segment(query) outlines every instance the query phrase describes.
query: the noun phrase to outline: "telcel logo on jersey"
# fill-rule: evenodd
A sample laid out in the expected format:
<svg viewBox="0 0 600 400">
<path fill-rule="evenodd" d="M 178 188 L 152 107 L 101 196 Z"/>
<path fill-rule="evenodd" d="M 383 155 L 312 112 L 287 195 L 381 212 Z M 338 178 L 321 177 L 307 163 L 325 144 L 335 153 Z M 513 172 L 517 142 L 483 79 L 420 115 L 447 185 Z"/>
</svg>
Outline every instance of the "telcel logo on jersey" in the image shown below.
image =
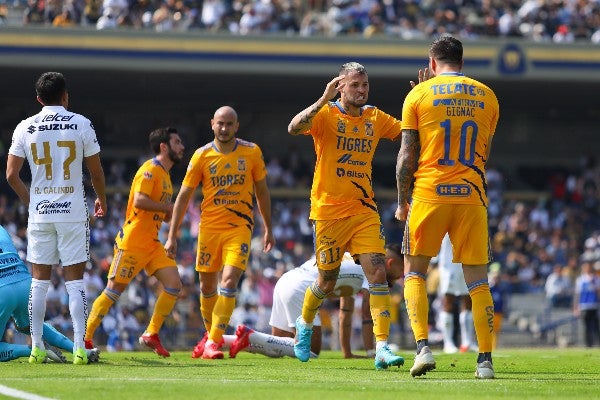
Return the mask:
<svg viewBox="0 0 600 400">
<path fill-rule="evenodd" d="M 352 165 L 363 166 L 367 164 L 365 161 L 356 160 L 352 159 L 352 154 L 350 153 L 346 153 L 341 156 L 336 162 L 342 164 L 346 163 L 350 165 Z"/>
<path fill-rule="evenodd" d="M 471 187 L 465 184 L 441 184 L 436 186 L 436 193 L 440 196 L 448 196 L 465 197 L 471 195 Z"/>
</svg>

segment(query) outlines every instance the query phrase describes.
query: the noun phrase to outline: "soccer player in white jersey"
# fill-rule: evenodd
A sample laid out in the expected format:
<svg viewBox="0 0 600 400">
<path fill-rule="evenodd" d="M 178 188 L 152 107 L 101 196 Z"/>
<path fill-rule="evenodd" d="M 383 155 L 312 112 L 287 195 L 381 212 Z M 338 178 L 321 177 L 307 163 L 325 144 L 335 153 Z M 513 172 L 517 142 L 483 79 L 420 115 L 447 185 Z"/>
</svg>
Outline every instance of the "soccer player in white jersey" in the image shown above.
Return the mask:
<svg viewBox="0 0 600 400">
<path fill-rule="evenodd" d="M 236 335 L 224 335 L 224 346 L 230 346 L 230 357 L 234 358 L 240 350 L 263 354 L 270 357 L 280 357 L 284 356 L 295 357 L 294 350 L 295 323 L 302 310 L 302 306 L 306 289 L 314 282 L 318 273 L 314 256 L 300 266 L 283 274 L 276 284 L 273 295 L 273 304 L 270 322 L 272 329 L 271 335 L 253 330 L 243 325 L 237 326 Z M 368 282 L 360 265 L 356 264 L 349 253 L 344 253 L 337 282 L 329 298 L 340 298 L 339 331 L 340 344 L 344 358 L 361 358 L 352 353 L 350 344 L 355 295 L 363 293 L 363 301 L 361 310 L 362 320 L 362 336 L 367 356 L 374 356 L 374 347 L 368 288 Z M 388 244 L 386 248 L 385 264 L 387 281 L 390 286 L 403 275 L 404 264 L 399 245 Z M 321 322 L 318 313 L 313 324 L 314 333 L 311 338 L 311 357 L 317 357 L 321 349 Z"/>
<path fill-rule="evenodd" d="M 69 299 L 69 308 L 73 324 L 74 337 L 73 364 L 88 364 L 88 359 L 84 344 L 84 338 L 87 314 L 87 306 L 83 277 L 85 265 L 89 258 L 89 215 L 83 183 L 83 163 L 86 164 L 97 197 L 94 206 L 94 217 L 103 217 L 106 213 L 105 179 L 99 156 L 100 149 L 94 128 L 89 120 L 81 115 L 68 111 L 69 96 L 64 76 L 57 72 L 45 72 L 38 78 L 35 87 L 38 101 L 43 107 L 39 113 L 24 120 L 15 128 L 8 156 L 6 174 L 9 184 L 29 211 L 27 233 L 28 237 L 27 260 L 32 263 L 32 279 L 29 302 L 30 324 L 32 347 L 29 363 L 42 363 L 46 358 L 46 352 L 42 338 L 43 324 L 46 308 L 46 297 L 50 283 L 51 267 L 57 264 L 62 265 Z M 31 170 L 31 182 L 29 190 L 19 174 L 26 159 Z"/>
<path fill-rule="evenodd" d="M 477 351 L 477 346 L 473 343 L 474 339 L 474 329 L 473 318 L 471 309 L 472 305 L 461 264 L 453 262 L 453 254 L 452 245 L 448 233 L 443 238 L 438 258 L 438 263 L 440 275 L 440 280 L 438 294 L 441 299 L 441 308 L 438 320 L 438 324 L 443 336 L 443 351 L 450 354 L 459 352 Z M 461 345 L 457 347 L 454 341 L 454 332 L 455 310 L 458 300 L 460 303 L 460 309 L 459 316 Z"/>
</svg>

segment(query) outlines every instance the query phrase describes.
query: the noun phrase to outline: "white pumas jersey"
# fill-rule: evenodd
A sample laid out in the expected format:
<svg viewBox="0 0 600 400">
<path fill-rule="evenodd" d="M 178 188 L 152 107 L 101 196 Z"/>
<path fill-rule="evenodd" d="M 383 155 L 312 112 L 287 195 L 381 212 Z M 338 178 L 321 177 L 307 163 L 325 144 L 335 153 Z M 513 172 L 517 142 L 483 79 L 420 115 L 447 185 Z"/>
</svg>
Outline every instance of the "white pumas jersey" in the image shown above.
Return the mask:
<svg viewBox="0 0 600 400">
<path fill-rule="evenodd" d="M 15 128 L 9 153 L 17 157 L 26 158 L 29 164 L 32 178 L 30 190 L 29 221 L 37 223 L 52 222 L 79 222 L 87 220 L 88 214 L 83 184 L 83 158 L 91 156 L 100 151 L 95 131 L 90 121 L 81 115 L 70 112 L 61 106 L 44 106 L 40 113 L 24 120 Z"/>
<path fill-rule="evenodd" d="M 345 253 L 343 257 L 338 278 L 334 289 L 329 297 L 353 296 L 359 293 L 361 289 L 369 289 L 368 282 L 360 265 L 356 264 L 349 253 Z M 298 271 L 303 271 L 303 278 L 311 282 L 311 283 L 317 279 L 319 273 L 316 264 L 315 256 L 313 257 L 297 268 Z"/>
</svg>

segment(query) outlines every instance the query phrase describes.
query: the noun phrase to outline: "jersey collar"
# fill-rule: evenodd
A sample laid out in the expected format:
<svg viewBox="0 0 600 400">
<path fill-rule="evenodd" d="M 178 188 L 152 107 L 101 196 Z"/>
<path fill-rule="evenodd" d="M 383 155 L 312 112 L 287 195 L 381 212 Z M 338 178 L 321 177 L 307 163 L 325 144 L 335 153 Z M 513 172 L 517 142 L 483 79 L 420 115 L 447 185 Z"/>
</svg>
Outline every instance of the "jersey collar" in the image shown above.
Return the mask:
<svg viewBox="0 0 600 400">
<path fill-rule="evenodd" d="M 154 156 L 152 160 L 155 165 L 158 165 L 166 171 L 165 167 L 162 164 L 162 163 L 155 157 Z"/>
<path fill-rule="evenodd" d="M 217 139 L 214 139 L 211 144 L 212 147 L 216 152 L 221 153 L 222 153 L 215 144 L 215 140 Z M 230 151 L 233 152 L 237 149 L 239 141 L 238 138 L 235 138 L 235 143 L 233 149 Z"/>
<path fill-rule="evenodd" d="M 445 73 L 441 73 L 437 76 L 466 76 L 461 72 L 443 72 Z"/>
</svg>

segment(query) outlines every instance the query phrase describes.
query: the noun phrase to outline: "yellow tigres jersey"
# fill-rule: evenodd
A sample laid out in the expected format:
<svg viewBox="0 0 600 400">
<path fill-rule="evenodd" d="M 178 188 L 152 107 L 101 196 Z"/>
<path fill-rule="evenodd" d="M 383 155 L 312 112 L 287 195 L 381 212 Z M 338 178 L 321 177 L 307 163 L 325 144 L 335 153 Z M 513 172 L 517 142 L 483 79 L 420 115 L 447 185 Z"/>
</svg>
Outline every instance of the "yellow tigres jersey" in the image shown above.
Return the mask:
<svg viewBox="0 0 600 400">
<path fill-rule="evenodd" d="M 170 203 L 173 195 L 173 190 L 170 176 L 157 159 L 153 158 L 144 162 L 135 174 L 130 190 L 125 221 L 115 240 L 118 248 L 130 250 L 133 249 L 148 249 L 155 245 L 162 245 L 158 238 L 158 233 L 165 216 L 165 212 L 151 211 L 147 211 L 135 208 L 133 204 L 135 193 L 142 193 L 146 195 L 151 199 L 158 202 Z"/>
<path fill-rule="evenodd" d="M 182 184 L 191 188 L 195 188 L 201 183 L 203 195 L 203 200 L 201 206 L 201 224 L 204 229 L 219 230 L 242 226 L 247 226 L 251 231 L 254 225 L 253 216 L 254 182 L 264 179 L 267 174 L 262 152 L 256 144 L 236 138 L 236 143 L 233 151 L 228 154 L 221 153 L 212 142 L 196 150 L 190 161 L 185 177 Z"/>
<path fill-rule="evenodd" d="M 487 206 L 487 185 L 485 175 L 485 168 L 487 149 L 496 129 L 499 116 L 499 105 L 495 94 L 489 87 L 460 73 L 449 73 L 440 75 L 415 86 L 405 99 L 402 114 L 402 129 L 419 130 L 421 152 L 414 183 L 413 198 L 423 201 L 458 204 L 477 204 Z"/>
<path fill-rule="evenodd" d="M 380 138 L 397 139 L 401 132 L 401 122 L 375 107 L 367 105 L 362 107 L 361 116 L 355 117 L 346 114 L 339 102 L 329 102 L 315 115 L 311 128 L 303 134 L 312 135 L 316 154 L 316 164 L 311 193 L 311 207 L 310 218 L 316 220 L 328 220 L 377 211 L 372 186 L 372 160 Z"/>
</svg>

